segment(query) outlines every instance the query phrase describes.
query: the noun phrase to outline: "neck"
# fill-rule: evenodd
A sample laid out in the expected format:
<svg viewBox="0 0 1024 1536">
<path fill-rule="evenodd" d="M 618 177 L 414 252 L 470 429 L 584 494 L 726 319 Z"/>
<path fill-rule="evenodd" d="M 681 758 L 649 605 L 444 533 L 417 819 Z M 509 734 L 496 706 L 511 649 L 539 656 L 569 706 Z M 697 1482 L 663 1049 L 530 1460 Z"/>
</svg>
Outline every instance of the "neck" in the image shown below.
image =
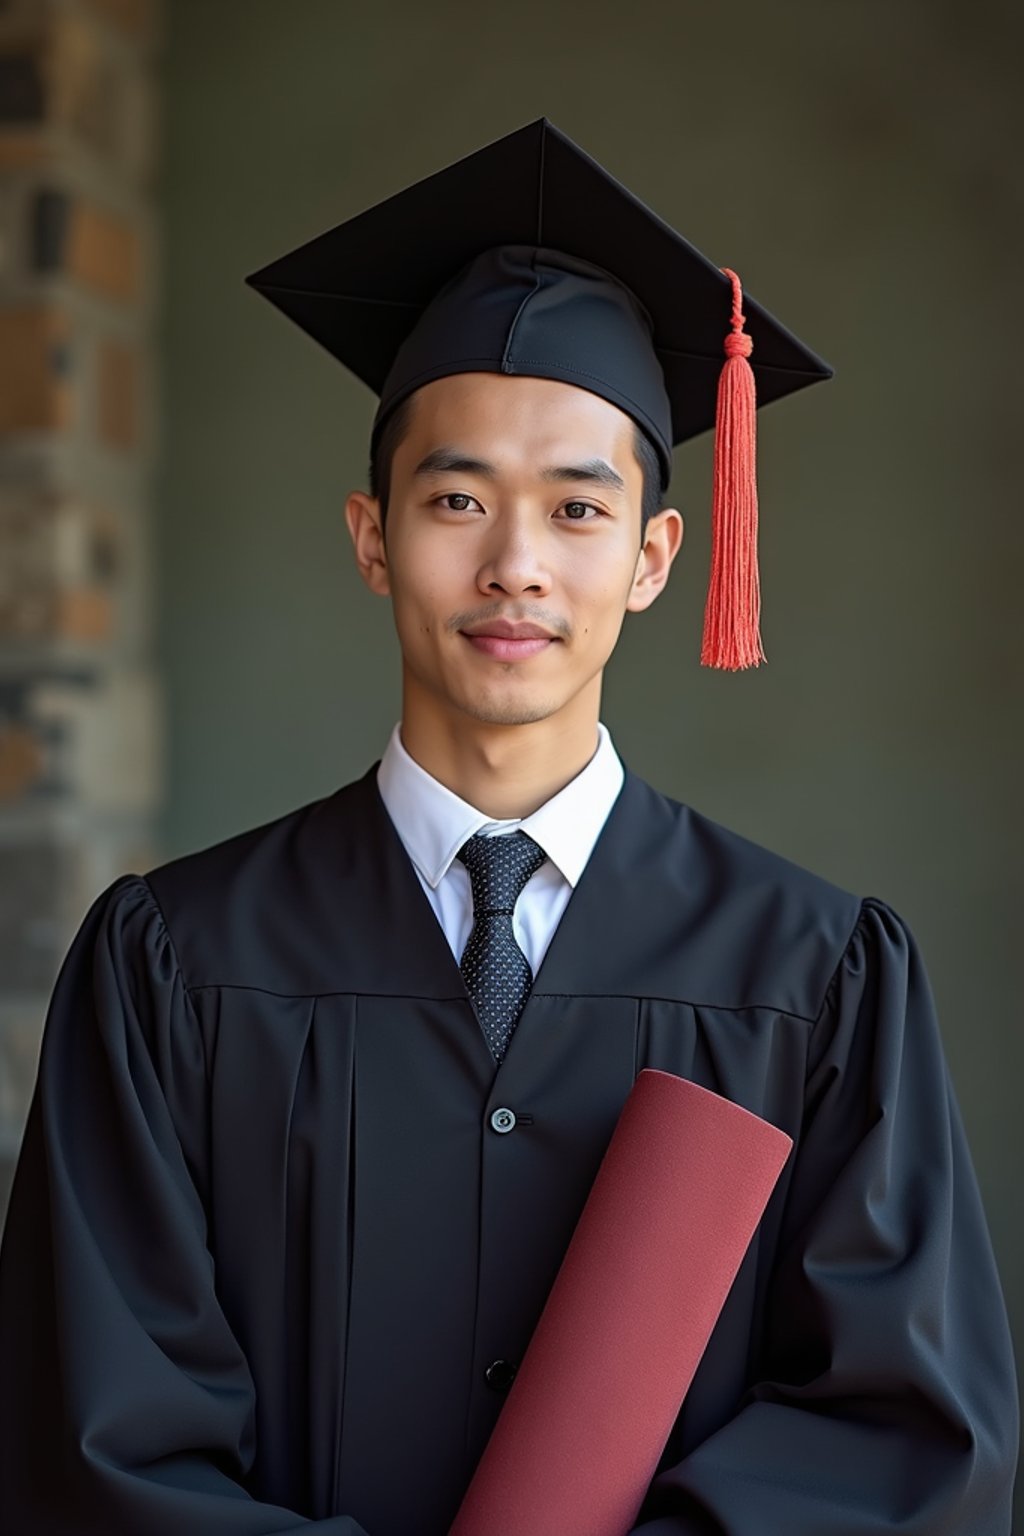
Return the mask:
<svg viewBox="0 0 1024 1536">
<path fill-rule="evenodd" d="M 414 688 L 404 687 L 401 734 L 403 746 L 419 765 L 453 792 L 493 820 L 523 818 L 539 808 L 581 772 L 597 750 L 600 678 L 592 698 L 577 700 L 550 718 L 514 725 L 485 723 L 460 712 L 457 718 L 428 704 Z"/>
</svg>

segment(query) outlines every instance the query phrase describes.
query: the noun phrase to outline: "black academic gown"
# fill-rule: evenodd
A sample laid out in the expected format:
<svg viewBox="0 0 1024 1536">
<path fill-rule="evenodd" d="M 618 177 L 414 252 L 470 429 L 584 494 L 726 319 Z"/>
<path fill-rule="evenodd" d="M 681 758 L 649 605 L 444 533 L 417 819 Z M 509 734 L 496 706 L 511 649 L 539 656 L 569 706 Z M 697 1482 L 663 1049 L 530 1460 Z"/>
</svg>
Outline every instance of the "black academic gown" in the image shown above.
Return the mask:
<svg viewBox="0 0 1024 1536">
<path fill-rule="evenodd" d="M 7 1536 L 249 1536 L 310 1530 L 325 1536 L 444 1536 L 505 1399 L 484 1374 L 493 1362 L 521 1360 L 624 1102 L 639 1070 L 649 1066 L 697 1081 L 783 1128 L 796 1144 L 735 1282 L 639 1515 L 644 1536 L 1007 1535 L 1018 1421 L 1010 1341 L 990 1243 L 919 955 L 904 924 L 882 901 L 861 901 L 659 794 L 630 772 L 551 944 L 503 1064 L 496 1068 L 447 943 L 379 797 L 375 772 L 268 825 L 111 886 L 90 909 L 56 983 L 0 1264 L 0 1527 Z M 490 1126 L 499 1106 L 518 1117 L 510 1134 Z"/>
</svg>

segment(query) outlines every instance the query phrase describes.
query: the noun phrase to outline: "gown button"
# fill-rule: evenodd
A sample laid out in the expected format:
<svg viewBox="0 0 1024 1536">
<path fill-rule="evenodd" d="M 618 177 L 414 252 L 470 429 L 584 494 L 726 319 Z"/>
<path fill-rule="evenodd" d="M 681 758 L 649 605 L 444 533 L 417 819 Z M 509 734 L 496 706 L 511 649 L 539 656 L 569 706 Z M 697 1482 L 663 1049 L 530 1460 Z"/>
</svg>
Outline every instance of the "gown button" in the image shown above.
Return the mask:
<svg viewBox="0 0 1024 1536">
<path fill-rule="evenodd" d="M 485 1379 L 488 1385 L 497 1391 L 506 1391 L 510 1386 L 516 1374 L 516 1365 L 501 1358 L 489 1364 L 484 1373 Z"/>
<path fill-rule="evenodd" d="M 517 1120 L 515 1113 L 507 1107 L 499 1107 L 493 1111 L 490 1117 L 490 1125 L 496 1132 L 504 1134 L 509 1132 L 515 1127 Z"/>
</svg>

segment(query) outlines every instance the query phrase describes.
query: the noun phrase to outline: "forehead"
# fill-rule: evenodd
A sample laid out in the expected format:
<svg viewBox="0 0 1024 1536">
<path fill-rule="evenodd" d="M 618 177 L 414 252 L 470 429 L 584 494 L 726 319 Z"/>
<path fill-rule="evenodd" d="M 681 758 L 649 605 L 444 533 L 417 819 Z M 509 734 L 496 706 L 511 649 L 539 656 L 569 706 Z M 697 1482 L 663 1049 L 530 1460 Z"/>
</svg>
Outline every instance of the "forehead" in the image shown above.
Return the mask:
<svg viewBox="0 0 1024 1536">
<path fill-rule="evenodd" d="M 411 467 L 425 453 L 444 444 L 466 450 L 499 466 L 514 468 L 539 467 L 603 457 L 626 478 L 641 474 L 633 449 L 635 430 L 633 420 L 615 405 L 585 389 L 547 378 L 479 372 L 448 375 L 420 387 L 412 397 L 411 418 L 395 457 Z"/>
</svg>

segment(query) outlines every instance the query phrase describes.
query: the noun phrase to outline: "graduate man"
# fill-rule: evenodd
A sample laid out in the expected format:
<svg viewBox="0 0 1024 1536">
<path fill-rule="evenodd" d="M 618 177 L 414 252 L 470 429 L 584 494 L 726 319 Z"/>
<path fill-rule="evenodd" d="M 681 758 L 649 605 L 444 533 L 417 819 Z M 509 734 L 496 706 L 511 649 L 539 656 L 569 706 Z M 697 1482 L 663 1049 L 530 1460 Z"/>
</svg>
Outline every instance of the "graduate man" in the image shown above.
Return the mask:
<svg viewBox="0 0 1024 1536">
<path fill-rule="evenodd" d="M 504 138 L 279 260 L 249 280 L 379 392 L 370 493 L 353 492 L 345 509 L 360 575 L 392 604 L 402 657 L 402 716 L 380 761 L 353 785 L 212 847 L 112 883 L 87 913 L 56 984 L 0 1262 L 0 1528 L 11 1536 L 293 1536 L 445 1536 L 498 1416 L 636 1074 L 650 1066 L 709 1087 L 783 1129 L 795 1143 L 670 1435 L 635 1528 L 646 1536 L 1007 1536 L 1018 1413 L 1005 1307 L 922 962 L 906 924 L 881 900 L 843 891 L 661 794 L 624 767 L 599 716 L 602 675 L 624 619 L 660 594 L 683 538 L 680 513 L 662 505 L 674 444 L 712 425 L 726 334 L 730 337 L 717 440 L 715 556 L 705 660 L 731 668 L 759 660 L 748 366 L 762 403 L 829 374 L 826 366 L 544 119 Z"/>
</svg>

